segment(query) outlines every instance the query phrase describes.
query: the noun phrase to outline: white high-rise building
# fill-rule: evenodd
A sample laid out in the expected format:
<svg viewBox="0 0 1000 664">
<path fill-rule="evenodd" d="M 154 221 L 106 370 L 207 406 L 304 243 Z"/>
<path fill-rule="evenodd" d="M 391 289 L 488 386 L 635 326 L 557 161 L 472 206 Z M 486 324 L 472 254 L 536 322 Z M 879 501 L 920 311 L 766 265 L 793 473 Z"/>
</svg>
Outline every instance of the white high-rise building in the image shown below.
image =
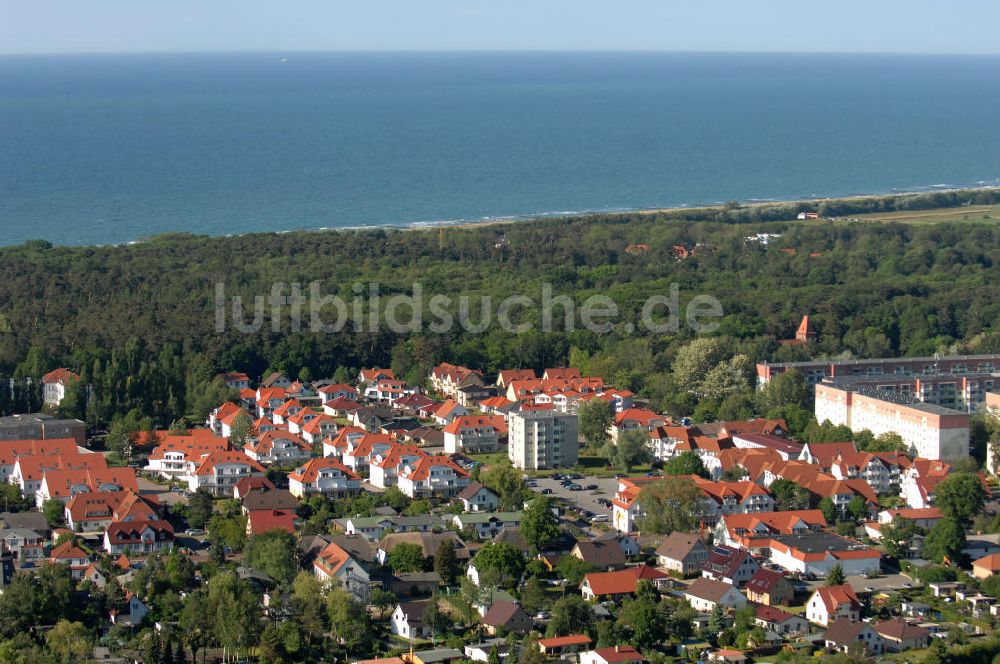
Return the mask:
<svg viewBox="0 0 1000 664">
<path fill-rule="evenodd" d="M 523 405 L 520 410 L 512 411 L 508 417 L 508 455 L 515 468 L 533 470 L 560 467 L 570 467 L 576 464 L 579 450 L 578 417 L 574 414 L 562 413 L 554 410 L 550 404 L 544 405 Z"/>
</svg>

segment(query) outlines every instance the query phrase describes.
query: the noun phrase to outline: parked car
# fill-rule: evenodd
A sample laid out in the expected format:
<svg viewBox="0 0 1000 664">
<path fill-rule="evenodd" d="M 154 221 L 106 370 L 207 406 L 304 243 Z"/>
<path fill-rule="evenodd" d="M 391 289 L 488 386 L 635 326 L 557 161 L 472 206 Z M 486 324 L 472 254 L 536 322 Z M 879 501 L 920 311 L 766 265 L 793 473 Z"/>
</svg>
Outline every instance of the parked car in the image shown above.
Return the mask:
<svg viewBox="0 0 1000 664">
<path fill-rule="evenodd" d="M 606 514 L 597 514 L 591 518 L 591 522 L 598 523 L 610 521 L 610 517 Z"/>
<path fill-rule="evenodd" d="M 585 489 L 589 491 L 593 490 L 597 490 L 599 489 L 598 485 L 594 484 L 590 484 L 585 487 Z"/>
<path fill-rule="evenodd" d="M 549 488 L 544 488 L 539 492 L 543 495 L 551 495 L 553 492 L 553 490 Z"/>
<path fill-rule="evenodd" d="M 582 491 L 583 489 L 580 485 L 573 483 L 571 483 L 571 484 L 567 486 L 568 490 L 573 491 Z"/>
<path fill-rule="evenodd" d="M 189 528 L 184 531 L 184 535 L 191 536 L 195 536 L 204 535 L 206 531 L 200 528 Z"/>
</svg>

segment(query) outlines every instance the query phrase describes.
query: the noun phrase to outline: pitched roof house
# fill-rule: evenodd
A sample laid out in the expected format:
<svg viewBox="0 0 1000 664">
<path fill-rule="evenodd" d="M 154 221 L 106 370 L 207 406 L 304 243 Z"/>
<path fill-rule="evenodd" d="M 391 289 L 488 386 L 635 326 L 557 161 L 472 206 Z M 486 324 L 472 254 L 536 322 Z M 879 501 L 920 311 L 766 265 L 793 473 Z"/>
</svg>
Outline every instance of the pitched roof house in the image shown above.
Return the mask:
<svg viewBox="0 0 1000 664">
<path fill-rule="evenodd" d="M 595 601 L 601 599 L 622 599 L 633 594 L 639 581 L 646 580 L 656 585 L 662 585 L 668 577 L 665 573 L 645 565 L 641 565 L 618 571 L 593 573 L 585 575 L 580 587 L 582 596 L 587 600 Z"/>
<path fill-rule="evenodd" d="M 717 605 L 739 609 L 746 606 L 747 601 L 745 596 L 734 586 L 728 583 L 702 577 L 694 580 L 683 592 L 685 598 L 694 609 L 703 612 L 712 612 Z"/>
<path fill-rule="evenodd" d="M 853 620 L 843 617 L 837 617 L 829 626 L 824 636 L 825 644 L 827 648 L 841 653 L 879 655 L 885 650 L 882 638 L 868 623 Z"/>
<path fill-rule="evenodd" d="M 707 561 L 709 553 L 707 547 L 697 534 L 675 531 L 666 537 L 656 550 L 657 561 L 659 566 L 682 576 L 688 576 L 700 573 L 703 564 Z"/>
<path fill-rule="evenodd" d="M 859 620 L 861 607 L 860 601 L 850 584 L 839 585 L 817 588 L 806 603 L 806 618 L 813 623 L 826 626 L 833 622 L 836 618 L 841 617 L 851 620 Z"/>
</svg>

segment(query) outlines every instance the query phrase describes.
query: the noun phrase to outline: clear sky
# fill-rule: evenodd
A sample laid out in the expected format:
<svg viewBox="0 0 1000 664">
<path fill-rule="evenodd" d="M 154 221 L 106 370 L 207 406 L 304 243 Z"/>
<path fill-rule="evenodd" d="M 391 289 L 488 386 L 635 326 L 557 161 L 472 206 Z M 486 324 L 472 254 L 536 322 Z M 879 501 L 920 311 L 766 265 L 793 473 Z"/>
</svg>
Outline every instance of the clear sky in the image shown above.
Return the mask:
<svg viewBox="0 0 1000 664">
<path fill-rule="evenodd" d="M 959 53 L 1000 54 L 1000 1 L 970 0 L 952 4 L 932 0 L 274 0 L 4 0 L 0 6 L 0 53 L 160 52 L 172 51 L 465 50 L 620 50 Z"/>
</svg>

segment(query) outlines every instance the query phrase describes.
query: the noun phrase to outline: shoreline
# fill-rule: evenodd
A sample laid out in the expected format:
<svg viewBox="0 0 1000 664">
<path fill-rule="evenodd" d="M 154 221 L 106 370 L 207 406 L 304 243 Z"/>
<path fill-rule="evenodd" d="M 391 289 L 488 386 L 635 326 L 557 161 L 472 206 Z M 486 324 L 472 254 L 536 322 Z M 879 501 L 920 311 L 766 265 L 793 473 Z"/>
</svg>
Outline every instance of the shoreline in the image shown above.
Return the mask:
<svg viewBox="0 0 1000 664">
<path fill-rule="evenodd" d="M 321 227 L 278 230 L 255 230 L 239 233 L 216 235 L 180 230 L 115 243 L 59 244 L 43 238 L 28 239 L 20 243 L 0 246 L 0 250 L 21 247 L 30 242 L 48 242 L 58 248 L 81 248 L 124 247 L 149 243 L 158 239 L 174 236 L 185 236 L 204 239 L 241 237 L 257 235 L 281 235 L 301 233 L 362 232 L 385 230 L 409 232 L 434 231 L 448 228 L 467 229 L 528 223 L 630 215 L 641 217 L 664 215 L 672 217 L 666 221 L 686 221 L 685 217 L 759 208 L 763 209 L 790 206 L 814 210 L 822 203 L 856 203 L 868 200 L 899 199 L 931 194 L 949 194 L 966 192 L 973 194 L 989 191 L 1000 191 L 1000 183 L 963 187 L 931 185 L 923 188 L 896 192 L 786 199 L 752 199 L 745 201 L 732 201 L 739 207 L 729 207 L 730 203 L 712 203 L 646 208 L 598 209 L 490 217 L 479 219 L 467 219 L 409 222 L 336 227 Z M 739 223 L 776 223 L 798 220 L 789 218 Z M 960 209 L 960 205 L 922 209 Z M 709 221 L 704 219 L 687 219 L 687 221 Z"/>
</svg>

